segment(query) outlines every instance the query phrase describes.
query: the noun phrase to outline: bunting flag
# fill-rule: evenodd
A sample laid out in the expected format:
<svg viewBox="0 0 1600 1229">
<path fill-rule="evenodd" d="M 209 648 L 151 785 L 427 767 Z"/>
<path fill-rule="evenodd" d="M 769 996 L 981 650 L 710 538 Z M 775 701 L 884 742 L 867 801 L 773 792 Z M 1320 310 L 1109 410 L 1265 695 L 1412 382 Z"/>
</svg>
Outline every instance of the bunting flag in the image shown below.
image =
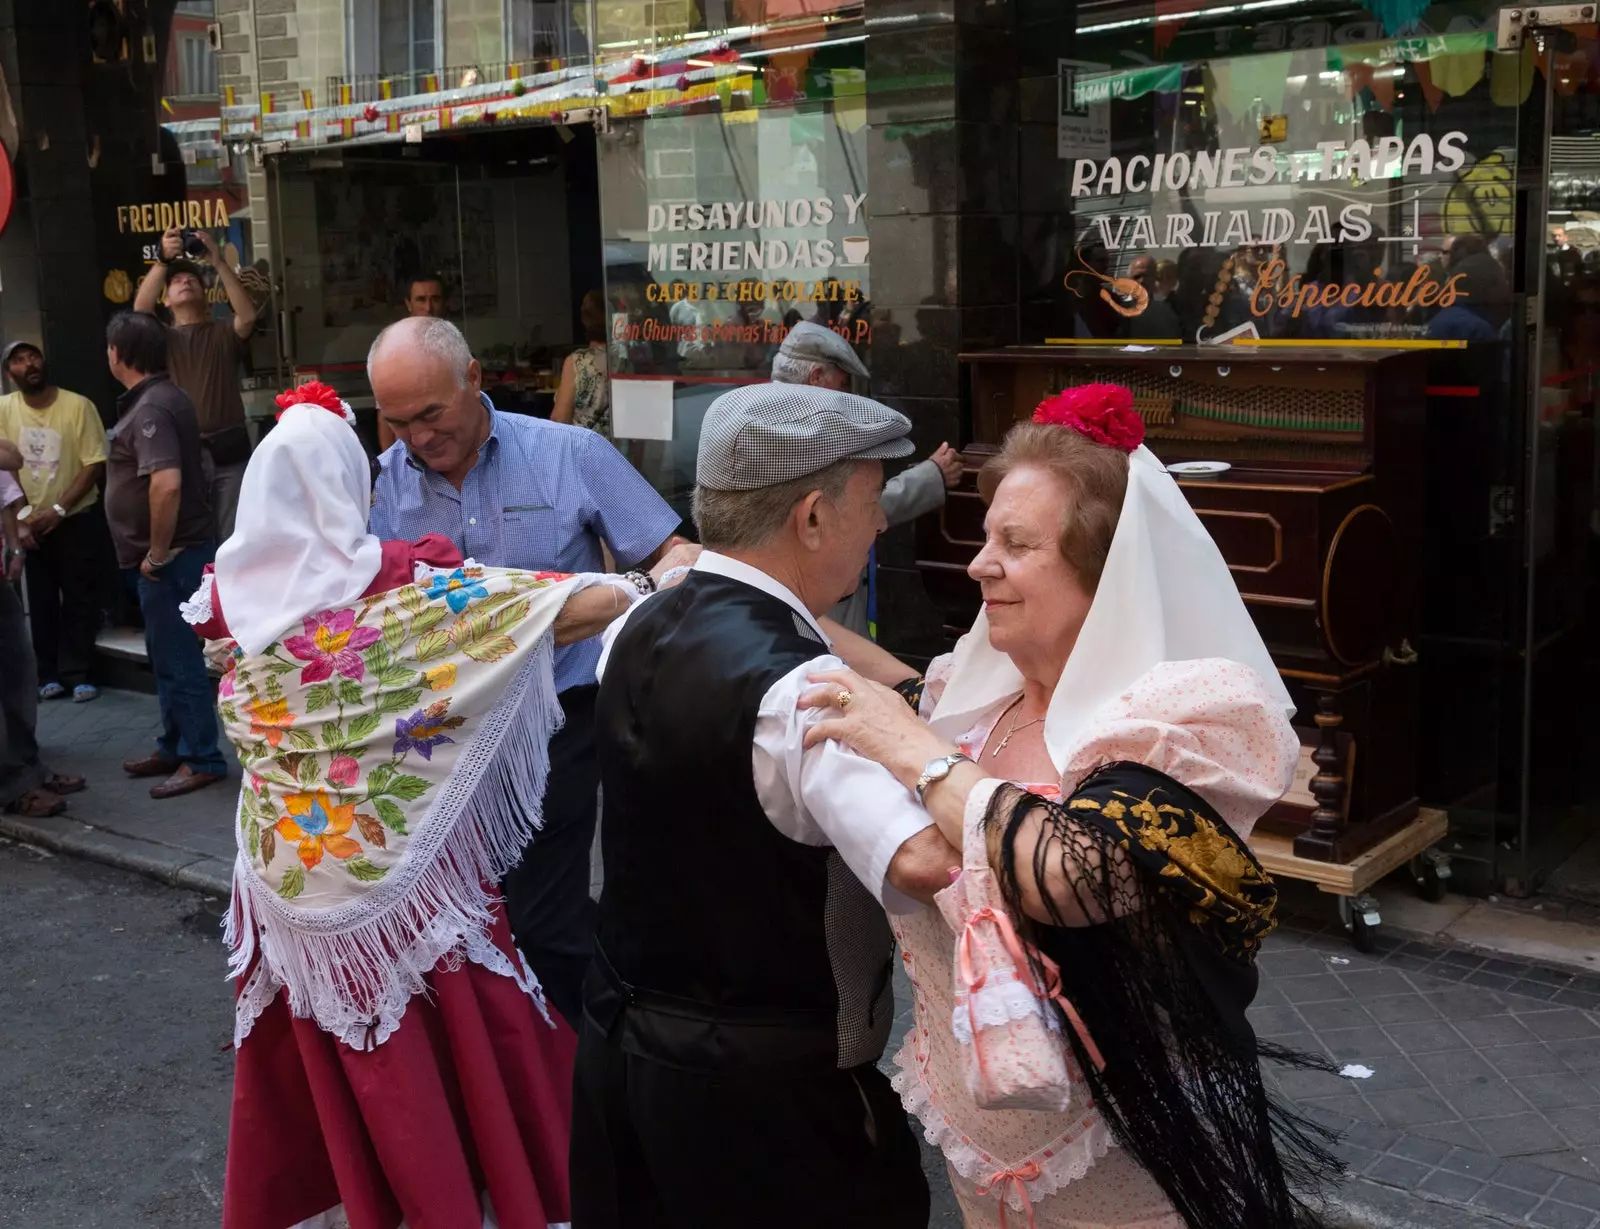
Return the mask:
<svg viewBox="0 0 1600 1229">
<path fill-rule="evenodd" d="M 314 92 L 310 89 L 301 89 L 301 98 L 302 110 L 310 111 L 315 109 L 314 98 Z"/>
<path fill-rule="evenodd" d="M 224 106 L 228 107 L 232 107 L 236 105 L 235 88 L 231 85 L 223 87 Z"/>
<path fill-rule="evenodd" d="M 351 104 L 353 100 L 352 95 L 352 86 L 348 83 L 341 83 L 338 88 L 338 101 L 340 106 L 347 106 Z"/>
<path fill-rule="evenodd" d="M 434 73 L 424 74 L 423 83 L 423 91 L 426 93 L 434 93 L 439 91 L 439 76 Z"/>
<path fill-rule="evenodd" d="M 1415 29 L 1425 12 L 1435 0 L 1361 0 L 1362 4 L 1377 18 L 1387 34 L 1392 36 L 1408 33 Z"/>
<path fill-rule="evenodd" d="M 379 84 L 380 90 L 380 98 L 384 100 L 390 100 L 393 96 L 393 85 L 391 80 L 387 79 L 382 79 Z"/>
</svg>

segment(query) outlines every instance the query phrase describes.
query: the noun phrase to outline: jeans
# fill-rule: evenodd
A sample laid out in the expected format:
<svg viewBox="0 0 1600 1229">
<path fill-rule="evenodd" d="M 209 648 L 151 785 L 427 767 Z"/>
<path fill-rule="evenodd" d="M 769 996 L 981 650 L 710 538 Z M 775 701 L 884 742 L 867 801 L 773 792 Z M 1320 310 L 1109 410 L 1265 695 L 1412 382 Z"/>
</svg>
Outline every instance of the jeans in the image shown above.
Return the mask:
<svg viewBox="0 0 1600 1229">
<path fill-rule="evenodd" d="M 226 773 L 227 764 L 220 752 L 214 692 L 206 668 L 200 640 L 178 609 L 198 588 L 205 565 L 213 560 L 214 546 L 208 543 L 180 551 L 153 581 L 139 573 L 137 583 L 149 660 L 156 677 L 162 728 L 156 747 L 164 758 L 188 764 L 195 773 Z"/>
</svg>

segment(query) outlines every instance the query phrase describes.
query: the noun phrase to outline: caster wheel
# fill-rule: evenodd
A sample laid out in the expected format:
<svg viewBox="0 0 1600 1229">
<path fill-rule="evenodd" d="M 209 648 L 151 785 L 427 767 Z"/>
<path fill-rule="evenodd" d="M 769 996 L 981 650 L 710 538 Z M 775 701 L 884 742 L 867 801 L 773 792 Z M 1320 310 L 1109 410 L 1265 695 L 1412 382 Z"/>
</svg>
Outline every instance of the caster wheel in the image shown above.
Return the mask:
<svg viewBox="0 0 1600 1229">
<path fill-rule="evenodd" d="M 1375 947 L 1374 940 L 1377 928 L 1382 923 L 1376 900 L 1364 894 L 1353 897 L 1339 897 L 1339 908 L 1341 919 L 1350 935 L 1353 946 L 1361 953 L 1371 953 Z"/>
<path fill-rule="evenodd" d="M 1410 869 L 1419 897 L 1430 902 L 1438 902 L 1444 899 L 1448 889 L 1451 870 L 1448 856 L 1436 850 L 1427 850 L 1411 860 Z"/>
</svg>

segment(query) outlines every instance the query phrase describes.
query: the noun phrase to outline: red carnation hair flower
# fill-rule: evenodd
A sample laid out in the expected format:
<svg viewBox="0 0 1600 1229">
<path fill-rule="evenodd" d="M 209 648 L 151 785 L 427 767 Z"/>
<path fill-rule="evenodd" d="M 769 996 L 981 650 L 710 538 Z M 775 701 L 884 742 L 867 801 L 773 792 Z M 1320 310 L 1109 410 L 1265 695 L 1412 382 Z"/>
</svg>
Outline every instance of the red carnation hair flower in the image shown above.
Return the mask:
<svg viewBox="0 0 1600 1229">
<path fill-rule="evenodd" d="M 1143 420 L 1134 408 L 1132 391 L 1121 385 L 1102 383 L 1069 388 L 1042 401 L 1035 410 L 1032 420 L 1036 423 L 1069 427 L 1097 443 L 1130 453 L 1142 443 L 1146 431 Z"/>
<path fill-rule="evenodd" d="M 298 405 L 312 405 L 331 411 L 348 422 L 354 421 L 352 413 L 333 388 L 318 381 L 312 381 L 297 386 L 277 395 L 274 403 L 280 408 L 276 418 L 280 419 L 287 410 Z"/>
</svg>

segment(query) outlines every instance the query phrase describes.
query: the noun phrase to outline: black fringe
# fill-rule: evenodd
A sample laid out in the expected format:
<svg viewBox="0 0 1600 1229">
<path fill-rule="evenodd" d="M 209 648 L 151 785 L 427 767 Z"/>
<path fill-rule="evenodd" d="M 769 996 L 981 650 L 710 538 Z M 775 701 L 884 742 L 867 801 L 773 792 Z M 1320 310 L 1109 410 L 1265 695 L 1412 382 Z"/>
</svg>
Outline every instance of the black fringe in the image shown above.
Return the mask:
<svg viewBox="0 0 1600 1229">
<path fill-rule="evenodd" d="M 1253 954 L 1269 929 L 1276 893 L 1244 845 L 1202 799 L 1153 769 L 1120 763 L 1095 772 L 1063 806 L 1008 786 L 997 791 L 984 821 L 1003 829 L 999 882 L 1012 911 L 1039 950 L 1058 962 L 1063 987 L 1106 1061 L 1097 1071 L 1071 1025 L 1061 1021 L 1102 1115 L 1120 1143 L 1154 1176 L 1190 1229 L 1261 1229 L 1320 1224 L 1302 1195 L 1316 1196 L 1343 1174 L 1343 1164 L 1329 1151 L 1337 1136 L 1268 1094 L 1260 1067 L 1263 1056 L 1295 1067 L 1332 1069 L 1325 1061 L 1257 1041 L 1244 1015 L 1259 983 Z M 1160 824 L 1174 836 L 1190 837 L 1203 822 L 1212 825 L 1255 868 L 1233 892 L 1212 892 L 1215 882 L 1130 834 L 1139 825 L 1115 818 L 1140 801 L 1161 807 Z M 1036 815 L 1041 825 L 1031 860 L 1035 883 L 1052 885 L 1044 895 L 1054 925 L 1027 923 L 1016 878 L 1017 834 Z M 1110 817 L 1097 808 L 1117 800 Z"/>
</svg>

